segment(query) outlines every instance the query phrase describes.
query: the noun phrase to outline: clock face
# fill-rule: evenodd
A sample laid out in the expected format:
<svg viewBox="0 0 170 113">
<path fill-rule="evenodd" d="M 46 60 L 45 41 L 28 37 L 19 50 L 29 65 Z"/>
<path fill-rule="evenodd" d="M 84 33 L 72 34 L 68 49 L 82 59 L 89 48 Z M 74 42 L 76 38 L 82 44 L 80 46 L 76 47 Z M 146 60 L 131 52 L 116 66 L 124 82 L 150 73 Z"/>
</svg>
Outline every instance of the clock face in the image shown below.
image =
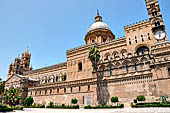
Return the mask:
<svg viewBox="0 0 170 113">
<path fill-rule="evenodd" d="M 155 32 L 155 37 L 157 40 L 161 40 L 161 39 L 165 38 L 166 35 L 164 31 L 160 30 L 160 31 Z"/>
</svg>

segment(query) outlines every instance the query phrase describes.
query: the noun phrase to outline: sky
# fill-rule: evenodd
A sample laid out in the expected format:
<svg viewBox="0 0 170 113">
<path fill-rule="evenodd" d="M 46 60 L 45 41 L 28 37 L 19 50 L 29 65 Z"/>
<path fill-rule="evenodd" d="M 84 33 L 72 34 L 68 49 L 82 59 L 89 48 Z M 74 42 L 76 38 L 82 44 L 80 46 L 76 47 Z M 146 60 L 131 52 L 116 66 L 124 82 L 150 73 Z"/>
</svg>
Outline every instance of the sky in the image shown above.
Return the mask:
<svg viewBox="0 0 170 113">
<path fill-rule="evenodd" d="M 98 8 L 100 13 L 103 18 L 103 21 L 107 23 L 112 31 L 117 37 L 121 37 L 125 35 L 124 30 L 124 26 L 132 24 L 143 20 L 148 19 L 148 16 L 144 0 L 0 0 L 0 77 L 5 81 L 8 73 L 9 64 L 19 55 L 26 51 L 27 45 L 31 54 L 31 64 L 35 70 L 36 69 L 52 65 L 66 61 L 66 50 L 80 46 L 85 44 L 84 38 L 90 26 L 94 21 Z M 170 0 L 159 0 L 159 2 L 164 22 L 166 28 L 167 34 L 170 38 L 170 21 L 170 11 L 169 13 Z"/>
</svg>

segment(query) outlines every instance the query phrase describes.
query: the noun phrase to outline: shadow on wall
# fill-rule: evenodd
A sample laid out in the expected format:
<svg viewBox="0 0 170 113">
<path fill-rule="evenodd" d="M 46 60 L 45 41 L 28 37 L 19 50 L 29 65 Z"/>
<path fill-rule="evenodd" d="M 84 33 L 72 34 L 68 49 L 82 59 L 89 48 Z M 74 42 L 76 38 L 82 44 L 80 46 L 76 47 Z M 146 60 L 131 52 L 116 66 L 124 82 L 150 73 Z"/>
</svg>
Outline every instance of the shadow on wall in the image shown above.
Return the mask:
<svg viewBox="0 0 170 113">
<path fill-rule="evenodd" d="M 107 104 L 109 101 L 110 96 L 109 92 L 107 88 L 108 88 L 108 82 L 105 78 L 103 81 L 103 77 L 102 73 L 97 73 L 97 89 L 96 87 L 97 92 L 97 96 L 98 104 L 102 104 L 107 105 Z"/>
</svg>

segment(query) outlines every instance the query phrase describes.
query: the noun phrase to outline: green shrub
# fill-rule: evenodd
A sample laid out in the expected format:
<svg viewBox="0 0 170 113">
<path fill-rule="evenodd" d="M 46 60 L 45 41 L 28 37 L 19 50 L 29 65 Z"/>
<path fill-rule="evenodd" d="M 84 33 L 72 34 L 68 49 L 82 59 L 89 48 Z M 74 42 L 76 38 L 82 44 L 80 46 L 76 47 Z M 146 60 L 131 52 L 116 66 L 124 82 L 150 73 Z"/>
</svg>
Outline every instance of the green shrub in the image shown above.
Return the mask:
<svg viewBox="0 0 170 113">
<path fill-rule="evenodd" d="M 32 106 L 32 105 L 34 101 L 32 97 L 31 96 L 27 97 L 24 101 L 24 105 L 27 106 Z"/>
<path fill-rule="evenodd" d="M 112 103 L 120 102 L 119 101 L 117 96 L 116 96 L 114 97 L 113 97 L 110 99 Z"/>
<path fill-rule="evenodd" d="M 53 108 L 54 107 L 54 103 L 52 102 L 51 102 L 45 107 L 48 108 Z"/>
<path fill-rule="evenodd" d="M 15 110 L 23 110 L 23 107 L 8 107 L 4 105 L 1 104 L 0 107 L 0 112 L 7 112 Z"/>
<path fill-rule="evenodd" d="M 71 101 L 72 104 L 77 104 L 78 100 L 73 98 Z"/>
<path fill-rule="evenodd" d="M 139 101 L 145 101 L 145 99 L 146 99 L 144 95 L 139 95 L 139 97 L 138 95 L 136 99 Z"/>
<path fill-rule="evenodd" d="M 14 109 L 10 108 L 6 107 L 8 108 L 0 108 L 0 112 L 5 112 L 14 111 L 12 110 Z"/>
</svg>

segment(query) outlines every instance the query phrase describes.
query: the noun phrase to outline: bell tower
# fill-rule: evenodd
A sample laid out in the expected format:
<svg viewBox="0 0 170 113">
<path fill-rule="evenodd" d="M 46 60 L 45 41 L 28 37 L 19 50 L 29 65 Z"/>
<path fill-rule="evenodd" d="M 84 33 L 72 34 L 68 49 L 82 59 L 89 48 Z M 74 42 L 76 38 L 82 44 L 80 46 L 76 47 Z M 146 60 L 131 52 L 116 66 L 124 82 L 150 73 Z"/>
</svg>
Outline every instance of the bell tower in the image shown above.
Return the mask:
<svg viewBox="0 0 170 113">
<path fill-rule="evenodd" d="M 28 48 L 27 48 L 25 53 L 22 54 L 21 63 L 22 68 L 26 71 L 29 70 L 30 62 L 31 54 L 29 54 Z"/>
<path fill-rule="evenodd" d="M 156 40 L 156 44 L 160 44 L 168 42 L 168 36 L 167 38 L 165 27 L 162 16 L 160 9 L 160 7 L 158 1 L 159 0 L 145 0 L 146 5 L 149 17 L 149 19 L 151 22 L 152 27 L 152 31 L 154 35 L 154 37 Z"/>
</svg>

